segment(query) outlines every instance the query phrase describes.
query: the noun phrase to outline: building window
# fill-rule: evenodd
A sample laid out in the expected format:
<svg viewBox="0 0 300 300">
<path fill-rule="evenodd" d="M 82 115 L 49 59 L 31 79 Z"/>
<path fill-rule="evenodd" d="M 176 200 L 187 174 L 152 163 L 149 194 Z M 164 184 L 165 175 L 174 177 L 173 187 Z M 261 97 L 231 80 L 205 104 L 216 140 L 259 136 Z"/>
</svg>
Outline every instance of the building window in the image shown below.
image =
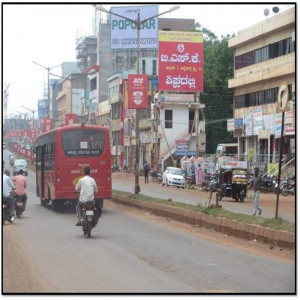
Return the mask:
<svg viewBox="0 0 300 300">
<path fill-rule="evenodd" d="M 131 66 L 132 69 L 136 69 L 136 63 L 137 57 L 133 56 L 135 57 L 132 57 L 130 58 Z"/>
<path fill-rule="evenodd" d="M 165 110 L 165 128 L 172 128 L 173 115 L 173 111 L 171 110 Z"/>
<path fill-rule="evenodd" d="M 113 146 L 119 145 L 121 144 L 120 141 L 120 131 L 112 131 Z"/>
<path fill-rule="evenodd" d="M 284 55 L 286 55 L 294 51 L 293 46 L 292 39 L 291 37 L 271 44 L 262 48 L 251 51 L 241 55 L 235 57 L 235 68 L 236 70 L 253 64 L 258 63 L 274 58 Z"/>
<path fill-rule="evenodd" d="M 157 62 L 158 61 L 154 60 L 152 62 L 152 75 L 157 75 Z"/>
<path fill-rule="evenodd" d="M 120 119 L 120 103 L 115 103 L 117 104 L 113 104 L 111 108 L 111 109 L 112 117 L 111 115 L 112 120 L 119 119 Z"/>
<path fill-rule="evenodd" d="M 143 59 L 142 62 L 142 74 L 146 74 L 146 60 Z"/>
<path fill-rule="evenodd" d="M 90 81 L 90 91 L 93 91 L 97 89 L 97 77 L 96 77 L 91 80 Z"/>
</svg>

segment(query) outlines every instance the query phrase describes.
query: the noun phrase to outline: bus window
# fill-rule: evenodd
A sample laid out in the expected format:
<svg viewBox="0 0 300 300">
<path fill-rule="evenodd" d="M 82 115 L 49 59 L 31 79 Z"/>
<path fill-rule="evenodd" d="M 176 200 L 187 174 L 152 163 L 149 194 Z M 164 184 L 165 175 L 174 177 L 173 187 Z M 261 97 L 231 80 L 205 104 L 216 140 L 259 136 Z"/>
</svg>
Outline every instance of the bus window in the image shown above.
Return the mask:
<svg viewBox="0 0 300 300">
<path fill-rule="evenodd" d="M 71 131 L 67 131 L 62 133 L 62 138 L 64 153 L 68 156 L 82 156 L 89 155 L 93 156 L 97 155 L 101 155 L 103 151 L 104 141 L 104 131 L 84 130 L 86 131 L 80 130 L 73 130 Z"/>
</svg>

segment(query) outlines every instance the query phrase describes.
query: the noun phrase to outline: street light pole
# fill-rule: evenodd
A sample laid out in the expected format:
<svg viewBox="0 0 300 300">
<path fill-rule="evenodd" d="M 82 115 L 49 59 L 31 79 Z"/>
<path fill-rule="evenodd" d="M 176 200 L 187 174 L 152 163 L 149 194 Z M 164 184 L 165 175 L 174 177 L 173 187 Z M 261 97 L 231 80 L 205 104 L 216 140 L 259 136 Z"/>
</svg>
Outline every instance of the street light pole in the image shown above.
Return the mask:
<svg viewBox="0 0 300 300">
<path fill-rule="evenodd" d="M 47 95 L 48 93 L 47 98 L 47 106 L 46 111 L 47 117 L 49 117 L 49 113 L 50 97 L 50 76 L 49 78 L 50 72 L 51 70 L 59 66 L 61 66 L 61 64 L 57 65 L 53 67 L 46 67 L 34 61 L 31 61 L 35 64 L 47 70 L 47 75 L 48 87 L 47 91 L 48 89 Z"/>
<path fill-rule="evenodd" d="M 30 111 L 31 112 L 33 117 L 32 122 L 32 130 L 34 127 L 34 113 L 38 110 L 33 110 L 26 107 L 22 105 L 22 107 Z"/>
<path fill-rule="evenodd" d="M 180 6 L 175 6 L 171 8 L 171 9 L 167 11 L 153 16 L 145 19 L 141 21 L 140 18 L 140 14 L 138 11 L 137 18 L 138 19 L 134 20 L 129 18 L 118 14 L 107 10 L 101 5 L 96 6 L 95 4 L 95 8 L 99 10 L 119 17 L 129 21 L 135 25 L 136 25 L 137 33 L 137 74 L 139 74 L 139 70 L 140 44 L 140 34 L 141 26 L 146 22 L 151 19 L 155 18 L 164 14 L 172 12 L 180 8 Z M 136 159 L 135 180 L 135 189 L 134 191 L 136 195 L 140 192 L 139 177 L 139 165 L 140 157 L 139 132 L 139 112 L 137 108 L 136 111 Z"/>
</svg>

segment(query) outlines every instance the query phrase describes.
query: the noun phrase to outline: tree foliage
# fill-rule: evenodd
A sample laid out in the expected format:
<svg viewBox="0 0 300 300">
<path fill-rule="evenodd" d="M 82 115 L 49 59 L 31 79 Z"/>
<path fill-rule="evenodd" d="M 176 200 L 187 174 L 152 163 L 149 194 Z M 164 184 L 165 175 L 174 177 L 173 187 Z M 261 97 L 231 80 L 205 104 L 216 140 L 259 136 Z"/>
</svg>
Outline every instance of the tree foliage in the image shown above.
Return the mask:
<svg viewBox="0 0 300 300">
<path fill-rule="evenodd" d="M 227 133 L 227 119 L 233 118 L 233 90 L 228 89 L 228 80 L 234 76 L 234 56 L 233 49 L 228 49 L 228 40 L 233 36 L 227 35 L 226 37 L 222 36 L 220 40 L 214 33 L 207 29 L 202 27 L 199 23 L 196 23 L 194 31 L 199 31 L 203 33 L 204 55 L 204 92 L 200 98 L 201 103 L 204 103 L 206 107 L 204 111 L 206 126 L 206 134 L 207 138 L 206 142 L 207 146 L 206 151 L 208 153 L 215 153 L 217 143 L 236 142 L 231 133 Z"/>
</svg>

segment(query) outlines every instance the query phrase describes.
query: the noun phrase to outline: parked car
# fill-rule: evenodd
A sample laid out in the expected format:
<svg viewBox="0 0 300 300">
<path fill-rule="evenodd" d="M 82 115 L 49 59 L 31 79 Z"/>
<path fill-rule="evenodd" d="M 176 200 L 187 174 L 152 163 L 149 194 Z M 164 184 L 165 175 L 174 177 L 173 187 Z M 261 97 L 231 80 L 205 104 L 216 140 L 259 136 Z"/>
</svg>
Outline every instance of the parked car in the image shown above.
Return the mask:
<svg viewBox="0 0 300 300">
<path fill-rule="evenodd" d="M 163 174 L 162 184 L 164 187 L 165 183 L 167 186 L 177 186 L 177 188 L 182 187 L 180 188 L 184 188 L 185 182 L 184 176 L 181 169 L 180 168 L 172 167 L 167 167 L 164 173 Z"/>
<path fill-rule="evenodd" d="M 13 166 L 13 176 L 17 175 L 18 172 L 21 168 L 23 171 L 25 176 L 28 176 L 28 170 L 27 163 L 25 159 L 16 159 Z"/>
</svg>

